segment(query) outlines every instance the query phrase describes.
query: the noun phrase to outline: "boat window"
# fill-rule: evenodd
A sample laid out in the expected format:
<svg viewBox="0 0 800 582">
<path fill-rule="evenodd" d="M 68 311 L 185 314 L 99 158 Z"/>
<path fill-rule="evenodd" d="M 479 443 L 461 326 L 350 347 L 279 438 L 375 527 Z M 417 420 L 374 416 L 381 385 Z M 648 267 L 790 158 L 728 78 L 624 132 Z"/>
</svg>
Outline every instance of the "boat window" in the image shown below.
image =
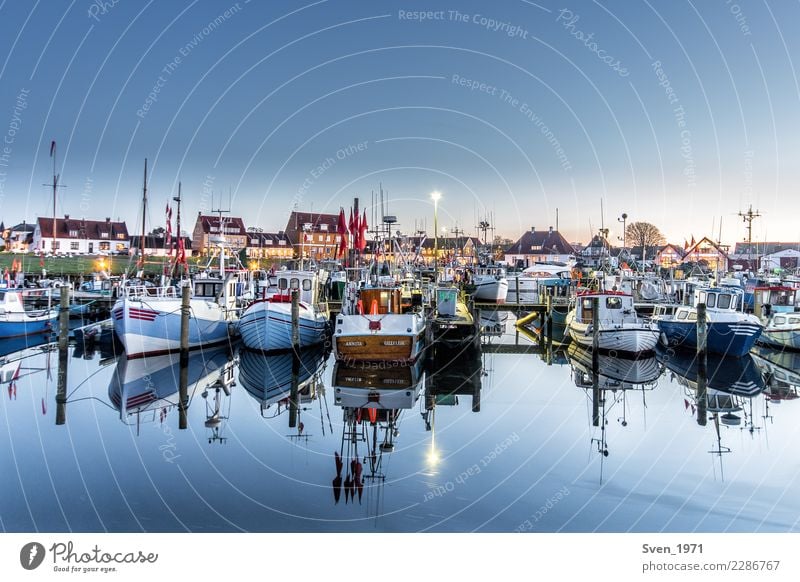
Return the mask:
<svg viewBox="0 0 800 582">
<path fill-rule="evenodd" d="M 0 292 L 0 302 L 4 302 L 5 300 L 5 292 Z"/>
<path fill-rule="evenodd" d="M 592 299 L 588 298 L 584 298 L 583 301 L 583 308 L 584 310 L 588 310 L 592 309 L 593 302 Z"/>
<path fill-rule="evenodd" d="M 294 290 L 300 288 L 299 278 L 291 278 L 290 283 L 290 288 Z"/>
<path fill-rule="evenodd" d="M 695 321 L 697 318 L 697 313 L 695 312 L 690 312 L 688 315 L 688 320 L 693 321 Z"/>
<path fill-rule="evenodd" d="M 718 302 L 718 308 L 723 309 L 729 309 L 731 306 L 731 295 L 725 294 L 720 294 Z"/>
<path fill-rule="evenodd" d="M 607 297 L 606 300 L 606 308 L 611 309 L 622 309 L 622 302 L 621 298 L 617 297 Z"/>
<path fill-rule="evenodd" d="M 698 303 L 705 303 L 706 301 L 706 293 L 704 292 L 699 292 L 698 299 Z"/>
<path fill-rule="evenodd" d="M 789 317 L 789 323 L 795 325 L 796 325 L 800 324 L 800 318 L 795 317 L 791 317 L 790 319 Z"/>
<path fill-rule="evenodd" d="M 716 299 L 717 295 L 712 293 L 707 295 L 707 298 L 706 303 L 707 307 L 712 307 L 712 308 L 716 306 Z"/>
<path fill-rule="evenodd" d="M 677 318 L 679 320 L 684 320 L 687 318 L 688 312 L 684 311 L 682 311 L 678 313 Z"/>
<path fill-rule="evenodd" d="M 302 286 L 303 290 L 307 291 L 311 290 L 312 286 L 311 281 L 310 279 L 304 279 L 302 282 Z"/>
<path fill-rule="evenodd" d="M 278 282 L 278 288 L 281 290 L 286 290 L 288 287 L 288 280 L 284 278 L 280 278 Z"/>
<path fill-rule="evenodd" d="M 779 325 L 781 324 L 785 324 L 786 322 L 786 317 L 784 316 L 776 316 L 774 319 L 774 323 Z"/>
</svg>

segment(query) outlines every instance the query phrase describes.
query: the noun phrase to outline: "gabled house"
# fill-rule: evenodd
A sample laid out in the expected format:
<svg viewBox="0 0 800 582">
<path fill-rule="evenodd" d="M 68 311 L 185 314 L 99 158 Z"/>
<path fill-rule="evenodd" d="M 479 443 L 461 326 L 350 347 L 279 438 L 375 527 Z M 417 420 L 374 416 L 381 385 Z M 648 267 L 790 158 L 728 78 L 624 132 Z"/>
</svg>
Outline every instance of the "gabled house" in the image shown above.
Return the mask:
<svg viewBox="0 0 800 582">
<path fill-rule="evenodd" d="M 178 237 L 173 236 L 170 248 L 166 247 L 166 237 L 157 235 L 146 235 L 144 239 L 144 251 L 145 255 L 150 256 L 162 257 L 171 255 L 176 256 L 178 248 Z M 191 257 L 193 253 L 192 246 L 192 242 L 189 237 L 185 236 L 183 238 L 186 257 Z M 139 249 L 140 245 L 141 235 L 134 235 L 130 237 L 130 249 Z"/>
<path fill-rule="evenodd" d="M 34 230 L 31 250 L 41 253 L 70 254 L 123 254 L 129 252 L 130 244 L 127 227 L 124 221 L 112 221 L 110 217 L 102 221 L 70 218 L 68 214 L 62 218 L 56 218 L 42 217 L 38 218 Z"/>
<path fill-rule="evenodd" d="M 195 255 L 207 255 L 211 253 L 211 249 L 216 246 L 213 239 L 223 236 L 229 249 L 236 251 L 246 248 L 248 241 L 247 232 L 242 218 L 222 216 L 204 215 L 199 211 L 192 234 L 192 250 Z"/>
<path fill-rule="evenodd" d="M 689 247 L 681 261 L 682 264 L 691 263 L 696 263 L 706 267 L 711 271 L 727 272 L 729 267 L 728 245 L 720 245 L 716 243 L 708 237 L 703 237 L 693 245 Z"/>
<path fill-rule="evenodd" d="M 591 268 L 598 268 L 610 263 L 611 251 L 611 247 L 606 237 L 599 235 L 595 235 L 587 246 L 578 254 L 578 259 L 582 262 L 584 266 Z"/>
<path fill-rule="evenodd" d="M 24 253 L 29 251 L 33 242 L 33 236 L 35 229 L 35 224 L 24 221 L 14 226 L 7 228 L 3 227 L 2 232 L 2 236 L 4 244 L 4 250 L 15 253 Z"/>
<path fill-rule="evenodd" d="M 528 230 L 514 244 L 505 250 L 505 259 L 511 266 L 526 267 L 538 262 L 560 262 L 565 263 L 575 258 L 576 251 L 572 245 L 557 231 L 551 227 L 546 231 L 536 231 L 535 226 Z"/>
<path fill-rule="evenodd" d="M 666 270 L 681 263 L 686 253 L 683 248 L 678 245 L 671 244 L 667 244 L 660 248 L 655 255 L 655 263 Z"/>
</svg>

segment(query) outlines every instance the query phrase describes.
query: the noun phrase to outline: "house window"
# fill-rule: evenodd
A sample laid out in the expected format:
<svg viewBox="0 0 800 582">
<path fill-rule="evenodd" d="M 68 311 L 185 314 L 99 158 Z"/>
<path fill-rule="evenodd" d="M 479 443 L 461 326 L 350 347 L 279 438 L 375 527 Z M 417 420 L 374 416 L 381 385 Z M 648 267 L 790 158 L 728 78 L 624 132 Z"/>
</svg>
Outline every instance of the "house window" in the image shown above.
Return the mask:
<svg viewBox="0 0 800 582">
<path fill-rule="evenodd" d="M 326 242 L 331 242 L 332 240 L 332 239 L 331 235 L 327 235 L 326 238 Z"/>
<path fill-rule="evenodd" d="M 271 239 L 267 239 L 263 242 L 267 245 L 271 245 L 273 244 L 273 240 Z"/>
<path fill-rule="evenodd" d="M 285 245 L 286 243 L 287 242 L 283 239 L 282 239 L 280 240 L 279 241 L 279 245 Z"/>
<path fill-rule="evenodd" d="M 259 242 L 257 238 L 251 238 L 250 242 L 252 243 L 250 244 L 254 246 L 259 244 Z"/>
<path fill-rule="evenodd" d="M 76 238 L 78 235 L 78 231 L 76 230 L 70 230 L 69 232 L 69 236 L 73 238 Z"/>
<path fill-rule="evenodd" d="M 110 243 L 108 242 L 100 242 L 99 245 L 99 250 L 102 251 L 109 251 L 110 249 Z"/>
<path fill-rule="evenodd" d="M 124 240 L 126 238 L 124 233 L 118 233 L 116 236 L 116 238 L 120 240 Z"/>
<path fill-rule="evenodd" d="M 101 238 L 109 238 L 109 233 L 107 232 L 102 232 L 101 234 Z"/>
<path fill-rule="evenodd" d="M 80 243 L 77 241 L 74 241 L 70 242 L 70 250 L 73 251 L 78 251 L 79 249 Z"/>
<path fill-rule="evenodd" d="M 328 231 L 328 225 L 326 224 L 320 224 L 319 226 L 321 231 L 326 232 Z"/>
<path fill-rule="evenodd" d="M 123 243 L 120 243 L 116 244 L 116 250 L 119 252 L 124 251 L 126 248 L 124 244 Z"/>
</svg>

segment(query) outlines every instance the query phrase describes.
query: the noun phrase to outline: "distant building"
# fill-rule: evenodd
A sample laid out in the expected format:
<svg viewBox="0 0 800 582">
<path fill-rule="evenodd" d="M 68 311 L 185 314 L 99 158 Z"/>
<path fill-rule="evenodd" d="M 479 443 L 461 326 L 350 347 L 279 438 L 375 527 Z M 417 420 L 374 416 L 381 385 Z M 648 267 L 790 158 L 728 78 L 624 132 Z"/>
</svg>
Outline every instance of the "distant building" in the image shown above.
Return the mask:
<svg viewBox="0 0 800 582">
<path fill-rule="evenodd" d="M 242 218 L 223 216 L 221 225 L 219 216 L 208 215 L 198 214 L 192 235 L 192 249 L 195 255 L 206 255 L 210 253 L 210 249 L 216 245 L 212 239 L 223 236 L 229 248 L 235 251 L 246 248 L 248 243 L 248 235 Z"/>
<path fill-rule="evenodd" d="M 783 270 L 796 270 L 800 264 L 800 251 L 793 249 L 786 249 L 766 255 L 760 256 L 760 268 L 764 271 L 770 271 L 778 269 Z"/>
<path fill-rule="evenodd" d="M 793 250 L 800 251 L 800 242 L 736 242 L 732 255 L 739 256 L 744 256 L 751 255 L 755 257 L 772 254 L 786 250 Z"/>
<path fill-rule="evenodd" d="M 178 245 L 178 238 L 173 236 L 172 240 L 171 249 L 165 246 L 166 239 L 164 236 L 150 235 L 144 236 L 145 248 L 145 255 L 160 257 L 168 256 L 171 251 L 171 256 L 176 256 Z M 192 241 L 190 237 L 183 237 L 185 251 L 187 258 L 193 256 Z M 130 237 L 130 249 L 139 249 L 141 235 L 134 235 Z"/>
<path fill-rule="evenodd" d="M 402 237 L 398 242 L 403 252 L 410 258 L 419 257 L 426 263 L 431 264 L 434 259 L 434 246 L 438 252 L 438 260 L 448 262 L 456 262 L 463 265 L 471 265 L 477 263 L 480 240 L 476 237 L 463 236 L 459 237 L 448 236 L 435 239 L 431 237 L 414 236 L 410 237 Z"/>
<path fill-rule="evenodd" d="M 518 241 L 505 250 L 505 260 L 511 265 L 526 267 L 538 262 L 560 262 L 565 263 L 575 258 L 576 250 L 558 231 L 554 231 L 551 226 L 548 231 L 536 231 L 534 226 L 528 231 L 522 234 Z"/>
<path fill-rule="evenodd" d="M 285 232 L 271 233 L 248 231 L 248 238 L 247 249 L 246 253 L 248 258 L 253 259 L 263 259 L 286 260 L 291 259 L 294 253 L 292 244 Z"/>
<path fill-rule="evenodd" d="M 2 232 L 2 237 L 4 244 L 4 250 L 15 253 L 24 253 L 29 251 L 33 242 L 33 236 L 35 229 L 35 223 L 23 222 L 12 227 L 4 227 L 0 228 Z"/>
<path fill-rule="evenodd" d="M 129 252 L 130 244 L 128 232 L 125 221 L 117 222 L 107 218 L 103 221 L 70 218 L 68 214 L 62 218 L 41 217 L 37 220 L 33 234 L 31 250 L 47 253 L 66 254 L 95 254 L 99 253 L 122 254 Z M 55 238 L 54 235 L 54 221 L 55 223 Z"/>
<path fill-rule="evenodd" d="M 607 239 L 603 236 L 599 235 L 595 235 L 590 242 L 578 255 L 578 259 L 585 267 L 594 268 L 599 268 L 610 263 L 611 251 L 611 247 Z"/>
<path fill-rule="evenodd" d="M 293 246 L 295 256 L 315 259 L 332 258 L 336 256 L 341 236 L 337 232 L 338 214 L 329 214 L 293 211 L 288 220 L 284 233 Z"/>
</svg>

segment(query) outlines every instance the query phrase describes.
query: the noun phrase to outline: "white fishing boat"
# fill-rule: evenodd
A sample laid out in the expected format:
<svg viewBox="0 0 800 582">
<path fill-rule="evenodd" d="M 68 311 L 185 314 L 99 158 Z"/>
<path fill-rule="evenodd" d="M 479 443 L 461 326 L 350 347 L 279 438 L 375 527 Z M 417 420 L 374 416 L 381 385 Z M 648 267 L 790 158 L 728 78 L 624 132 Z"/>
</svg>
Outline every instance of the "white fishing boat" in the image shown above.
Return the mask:
<svg viewBox="0 0 800 582">
<path fill-rule="evenodd" d="M 320 303 L 320 287 L 325 282 L 318 271 L 297 271 L 283 270 L 269 276 L 269 287 L 265 289 L 263 298 L 254 301 L 246 308 L 238 322 L 238 330 L 246 347 L 252 349 L 266 351 L 288 349 L 292 348 L 292 292 L 297 291 L 299 295 L 299 311 L 298 326 L 300 346 L 305 347 L 321 343 L 325 340 L 329 317 L 327 305 Z"/>
<path fill-rule="evenodd" d="M 506 301 L 509 288 L 509 284 L 506 274 L 505 269 L 499 266 L 479 267 L 472 277 L 472 283 L 474 287 L 474 297 L 476 301 L 486 302 L 503 303 Z"/>
<path fill-rule="evenodd" d="M 407 363 L 415 361 L 422 351 L 424 346 L 426 325 L 424 313 L 421 305 L 413 305 L 403 306 L 400 287 L 386 286 L 365 287 L 359 290 L 354 282 L 347 285 L 342 312 L 336 317 L 334 329 L 334 352 L 337 360 L 351 362 L 389 361 Z"/>
<path fill-rule="evenodd" d="M 591 291 L 578 293 L 575 305 L 567 315 L 566 325 L 569 336 L 576 343 L 588 347 L 593 345 L 593 335 L 597 332 L 598 348 L 602 350 L 631 353 L 649 352 L 655 349 L 659 336 L 658 326 L 654 322 L 641 318 L 634 309 L 633 298 L 630 294 L 612 291 L 598 292 Z M 593 330 L 594 308 L 596 303 L 597 308 L 598 330 Z"/>
<path fill-rule="evenodd" d="M 796 311 L 795 305 L 797 289 L 788 286 L 781 285 L 775 286 L 755 287 L 754 292 L 754 305 L 755 315 L 759 317 L 765 326 L 757 342 L 774 347 L 800 350 L 800 312 Z"/>
</svg>

